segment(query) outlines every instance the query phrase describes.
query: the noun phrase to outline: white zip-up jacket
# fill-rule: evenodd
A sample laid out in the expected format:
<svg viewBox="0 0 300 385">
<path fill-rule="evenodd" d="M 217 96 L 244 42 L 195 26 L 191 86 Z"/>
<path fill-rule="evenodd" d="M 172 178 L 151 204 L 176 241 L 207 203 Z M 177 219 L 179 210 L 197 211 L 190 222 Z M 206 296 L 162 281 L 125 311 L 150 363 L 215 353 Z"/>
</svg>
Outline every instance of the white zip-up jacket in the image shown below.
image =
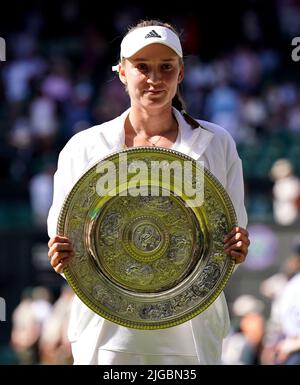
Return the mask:
<svg viewBox="0 0 300 385">
<path fill-rule="evenodd" d="M 231 198 L 236 212 L 239 225 L 245 228 L 247 224 L 247 216 L 244 204 L 244 187 L 241 161 L 237 153 L 235 143 L 229 133 L 221 127 L 205 121 L 199 121 L 201 127 L 192 130 L 178 110 L 172 109 L 178 122 L 181 138 L 179 146 L 175 149 L 197 160 L 204 162 L 205 167 L 210 170 L 221 183 Z M 130 111 L 126 110 L 121 116 L 102 124 L 92 127 L 73 136 L 65 146 L 59 156 L 58 167 L 54 177 L 54 190 L 53 203 L 48 216 L 48 233 L 51 238 L 56 234 L 58 217 L 65 198 L 74 185 L 86 170 L 107 155 L 124 148 L 125 137 L 124 130 L 124 122 Z M 230 325 L 229 315 L 224 293 L 221 294 L 210 307 L 188 322 L 191 328 L 197 356 L 200 364 L 216 364 L 220 363 L 223 338 L 227 335 Z M 104 319 L 93 312 L 75 296 L 72 309 L 69 330 L 69 338 L 72 344 L 74 363 L 83 364 L 98 364 L 98 351 L 101 347 L 101 331 L 114 327 L 113 323 Z"/>
</svg>

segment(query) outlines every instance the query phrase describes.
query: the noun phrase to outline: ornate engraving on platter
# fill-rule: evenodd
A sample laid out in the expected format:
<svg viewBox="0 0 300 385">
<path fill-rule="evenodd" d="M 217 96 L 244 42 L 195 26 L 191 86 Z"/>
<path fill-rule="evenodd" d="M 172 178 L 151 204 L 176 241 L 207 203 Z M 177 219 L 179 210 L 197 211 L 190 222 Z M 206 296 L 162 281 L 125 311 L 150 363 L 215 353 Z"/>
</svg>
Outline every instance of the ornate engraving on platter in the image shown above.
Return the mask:
<svg viewBox="0 0 300 385">
<path fill-rule="evenodd" d="M 134 230 L 132 237 L 134 245 L 136 248 L 141 250 L 142 251 L 153 251 L 157 248 L 160 243 L 162 239 L 159 232 L 156 227 L 151 224 L 139 224 Z"/>
<path fill-rule="evenodd" d="M 204 168 L 204 203 L 196 207 L 190 207 L 185 197 L 177 195 L 178 185 L 172 175 L 168 185 L 158 173 L 157 181 L 147 178 L 140 187 L 143 193 L 138 195 L 125 194 L 133 187 L 120 184 L 115 195 L 98 195 L 96 186 L 98 181 L 97 166 L 102 165 L 104 169 L 107 162 L 113 162 L 117 171 L 120 166 L 118 162 L 120 153 L 116 153 L 104 159 L 89 169 L 75 185 L 66 200 L 60 214 L 58 232 L 69 236 L 74 245 L 75 256 L 65 272 L 68 282 L 83 302 L 99 315 L 113 322 L 129 327 L 144 329 L 156 329 L 174 326 L 192 318 L 207 308 L 222 291 L 231 274 L 234 264 L 224 253 L 223 239 L 235 223 L 235 213 L 229 197 L 219 182 Z M 197 162 L 187 156 L 172 150 L 145 147 L 129 149 L 120 154 L 126 154 L 129 166 L 134 169 L 144 162 L 149 170 L 154 161 L 161 164 L 165 171 L 171 162 L 192 162 L 192 166 L 188 170 L 191 186 L 199 188 L 199 183 L 196 172 Z M 151 195 L 151 191 L 160 191 L 160 196 Z"/>
<path fill-rule="evenodd" d="M 120 196 L 108 203 L 95 221 L 92 228 L 91 243 L 92 254 L 96 263 L 107 277 L 123 287 L 133 290 L 149 292 L 166 290 L 188 273 L 193 266 L 196 255 L 199 251 L 201 238 L 199 228 L 193 214 L 183 205 L 175 207 L 175 197 L 147 197 L 147 200 L 142 197 L 125 197 Z M 184 229 L 178 226 L 178 222 L 173 223 L 167 214 L 166 207 L 173 208 L 178 220 L 184 224 Z M 117 239 L 123 239 L 121 246 L 116 250 Z M 124 210 L 124 197 L 126 203 L 126 214 Z M 194 259 L 188 260 L 195 253 Z M 158 259 L 160 263 L 155 263 Z"/>
</svg>

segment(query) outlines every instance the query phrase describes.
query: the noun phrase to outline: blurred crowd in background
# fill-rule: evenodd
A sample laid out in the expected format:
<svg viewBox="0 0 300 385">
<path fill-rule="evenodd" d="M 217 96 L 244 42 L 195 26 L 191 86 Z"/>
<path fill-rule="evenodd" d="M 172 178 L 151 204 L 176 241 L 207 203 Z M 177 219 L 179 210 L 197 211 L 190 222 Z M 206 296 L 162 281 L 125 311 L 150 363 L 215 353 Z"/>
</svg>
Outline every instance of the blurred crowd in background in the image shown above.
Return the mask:
<svg viewBox="0 0 300 385">
<path fill-rule="evenodd" d="M 111 66 L 117 63 L 121 39 L 129 26 L 144 18 L 158 18 L 175 24 L 181 33 L 185 55 L 185 79 L 182 91 L 189 113 L 196 118 L 212 121 L 226 128 L 235 139 L 244 169 L 246 201 L 250 224 L 274 225 L 287 229 L 293 229 L 292 234 L 297 236 L 300 219 L 300 63 L 292 60 L 292 39 L 300 34 L 300 2 L 296 0 L 241 1 L 229 10 L 228 5 L 213 1 L 203 5 L 203 9 L 183 11 L 182 7 L 161 9 L 133 2 L 106 10 L 83 1 L 65 0 L 59 2 L 42 1 L 12 2 L 0 17 L 0 36 L 6 40 L 6 61 L 0 63 L 0 295 L 7 300 L 8 314 L 6 324 L 0 323 L 0 362 L 23 363 L 67 364 L 71 362 L 70 349 L 65 332 L 70 300 L 73 294 L 48 268 L 46 221 L 52 198 L 53 175 L 56 169 L 58 154 L 69 138 L 81 130 L 114 118 L 129 106 L 128 96 Z M 284 356 L 293 343 L 283 342 L 289 336 L 276 309 L 277 298 L 294 274 L 299 271 L 300 247 L 297 242 L 286 247 L 276 266 L 278 272 L 271 277 L 273 281 L 263 280 L 259 295 L 270 302 L 267 311 L 263 300 L 246 293 L 234 302 L 230 312 L 237 321 L 225 346 L 224 363 L 257 364 L 274 364 L 284 362 Z M 258 237 L 264 235 L 265 247 L 252 249 L 253 261 L 257 261 L 269 243 L 274 246 L 268 228 L 257 232 Z M 293 272 L 286 262 L 294 258 Z M 11 253 L 11 241 L 16 249 Z M 296 337 L 300 338 L 299 324 Z"/>
</svg>

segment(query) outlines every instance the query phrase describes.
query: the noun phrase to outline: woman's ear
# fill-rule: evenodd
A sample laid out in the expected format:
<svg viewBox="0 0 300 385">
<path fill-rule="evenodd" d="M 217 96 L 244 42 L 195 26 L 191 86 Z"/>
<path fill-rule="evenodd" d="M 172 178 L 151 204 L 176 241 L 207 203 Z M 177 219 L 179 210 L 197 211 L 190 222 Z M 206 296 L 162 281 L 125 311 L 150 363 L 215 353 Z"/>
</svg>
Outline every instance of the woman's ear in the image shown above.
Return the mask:
<svg viewBox="0 0 300 385">
<path fill-rule="evenodd" d="M 178 84 L 180 84 L 184 78 L 184 65 L 182 65 L 178 76 Z"/>
<path fill-rule="evenodd" d="M 127 84 L 126 78 L 125 71 L 122 65 L 120 63 L 119 68 L 119 77 L 122 83 L 125 85 Z"/>
</svg>

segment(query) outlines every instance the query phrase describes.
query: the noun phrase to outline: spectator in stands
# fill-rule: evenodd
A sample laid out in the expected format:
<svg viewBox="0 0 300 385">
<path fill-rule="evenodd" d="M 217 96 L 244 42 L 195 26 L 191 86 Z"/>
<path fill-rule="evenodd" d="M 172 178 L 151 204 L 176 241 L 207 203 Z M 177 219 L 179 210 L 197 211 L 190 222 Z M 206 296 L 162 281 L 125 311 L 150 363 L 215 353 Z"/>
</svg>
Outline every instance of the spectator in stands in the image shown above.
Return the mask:
<svg viewBox="0 0 300 385">
<path fill-rule="evenodd" d="M 293 166 L 289 160 L 285 159 L 278 159 L 273 165 L 271 171 L 271 175 L 274 181 L 273 194 L 273 212 L 275 221 L 282 225 L 289 225 L 295 222 L 299 215 L 300 186 L 300 180 L 294 173 Z"/>
<path fill-rule="evenodd" d="M 241 295 L 233 302 L 233 314 L 237 319 L 238 325 L 237 329 L 232 331 L 224 341 L 223 349 L 222 362 L 228 365 L 256 365 L 260 364 L 260 356 L 265 328 L 265 322 L 263 313 L 264 307 L 263 302 L 251 295 Z"/>
<path fill-rule="evenodd" d="M 69 320 L 72 300 L 74 295 L 72 289 L 67 285 L 62 287 L 60 296 L 53 305 L 52 310 L 47 319 L 44 323 L 41 332 L 39 343 L 40 362 L 43 364 L 72 364 L 72 358 L 70 342 L 67 337 L 67 328 Z"/>
<path fill-rule="evenodd" d="M 33 222 L 37 227 L 45 228 L 47 221 L 47 217 L 51 203 L 53 195 L 53 175 L 54 173 L 53 166 L 50 164 L 43 166 L 40 172 L 34 175 L 31 179 L 29 183 L 30 200 L 32 212 Z"/>
<path fill-rule="evenodd" d="M 300 365 L 300 303 L 299 299 L 300 287 L 300 241 L 296 240 L 293 248 L 291 257 L 288 259 L 287 270 L 288 277 L 289 279 L 282 293 L 282 294 L 279 306 L 279 319 L 283 336 L 282 340 L 278 343 L 276 351 L 277 351 L 277 362 L 287 365 Z"/>
<path fill-rule="evenodd" d="M 12 317 L 12 322 L 11 343 L 12 347 L 17 354 L 20 364 L 29 365 L 38 363 L 38 342 L 40 334 L 40 325 L 39 321 L 36 317 L 33 307 L 32 288 L 27 288 L 23 290 L 21 301 L 14 311 Z"/>
<path fill-rule="evenodd" d="M 282 272 L 277 273 L 266 280 L 262 282 L 260 289 L 263 295 L 271 299 L 271 308 L 270 315 L 267 321 L 266 330 L 261 358 L 263 364 L 276 364 L 285 362 L 292 362 L 297 359 L 297 352 L 299 339 L 297 335 L 297 316 L 295 313 L 298 301 L 298 293 L 294 291 L 292 297 L 290 293 L 292 289 L 286 290 L 294 276 L 299 275 L 300 269 L 300 241 L 297 237 L 293 243 L 291 255 L 287 259 L 283 265 Z M 295 352 L 295 356 L 289 361 L 288 356 Z M 290 286 L 294 287 L 294 283 Z M 296 335 L 292 334 L 296 331 Z"/>
</svg>

